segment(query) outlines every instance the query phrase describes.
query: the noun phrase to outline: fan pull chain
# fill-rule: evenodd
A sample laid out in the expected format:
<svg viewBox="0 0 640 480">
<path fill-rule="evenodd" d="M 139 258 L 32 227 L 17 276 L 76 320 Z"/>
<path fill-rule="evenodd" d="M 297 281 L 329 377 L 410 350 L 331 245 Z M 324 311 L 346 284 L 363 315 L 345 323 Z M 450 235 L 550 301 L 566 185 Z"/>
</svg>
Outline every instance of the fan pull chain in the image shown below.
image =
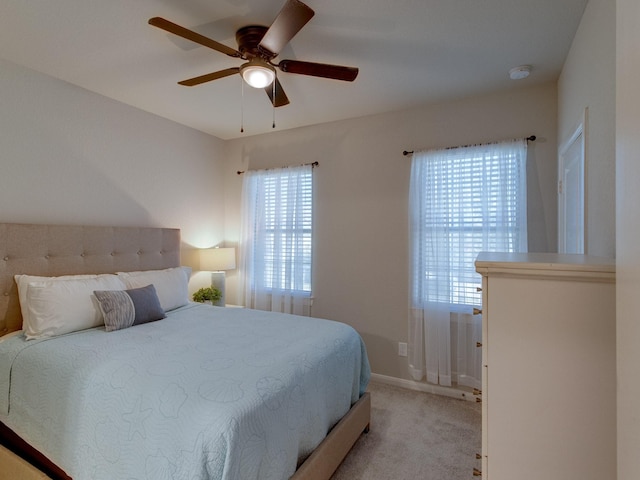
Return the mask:
<svg viewBox="0 0 640 480">
<path fill-rule="evenodd" d="M 240 75 L 241 89 L 241 127 L 240 132 L 243 133 L 244 131 L 244 85 L 244 81 Z"/>
<path fill-rule="evenodd" d="M 276 82 L 277 76 L 272 83 L 272 108 L 273 116 L 272 127 L 274 130 L 276 126 L 275 119 L 275 114 L 276 106 L 275 108 L 276 98 Z"/>
</svg>

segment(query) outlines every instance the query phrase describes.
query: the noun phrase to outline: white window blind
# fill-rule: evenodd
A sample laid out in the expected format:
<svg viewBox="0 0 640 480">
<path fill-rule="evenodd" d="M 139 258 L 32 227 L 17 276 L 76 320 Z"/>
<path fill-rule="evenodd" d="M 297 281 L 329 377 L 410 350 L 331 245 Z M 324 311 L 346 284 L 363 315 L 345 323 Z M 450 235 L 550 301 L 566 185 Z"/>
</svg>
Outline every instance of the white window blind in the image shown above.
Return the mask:
<svg viewBox="0 0 640 480">
<path fill-rule="evenodd" d="M 481 296 L 477 289 L 480 284 L 480 276 L 476 273 L 474 264 L 477 254 L 482 251 L 526 251 L 526 150 L 514 148 L 509 144 L 493 144 L 418 153 L 414 155 L 412 175 L 412 248 L 414 271 L 414 304 L 419 305 L 424 301 L 477 306 L 481 305 Z M 448 284 L 443 288 L 441 280 L 444 275 Z"/>
<path fill-rule="evenodd" d="M 257 222 L 255 230 L 256 246 L 264 257 L 264 268 L 262 274 L 265 287 L 286 290 L 311 291 L 312 247 L 312 172 L 281 172 L 267 171 L 262 178 L 263 191 L 262 210 L 263 222 Z M 260 200 L 257 205 L 259 209 Z"/>
<path fill-rule="evenodd" d="M 296 303 L 296 299 L 310 298 L 312 287 L 313 183 L 313 167 L 308 166 L 245 172 L 243 192 L 241 270 L 245 277 L 245 296 L 248 306 L 271 310 L 293 312 L 290 304 Z"/>
</svg>

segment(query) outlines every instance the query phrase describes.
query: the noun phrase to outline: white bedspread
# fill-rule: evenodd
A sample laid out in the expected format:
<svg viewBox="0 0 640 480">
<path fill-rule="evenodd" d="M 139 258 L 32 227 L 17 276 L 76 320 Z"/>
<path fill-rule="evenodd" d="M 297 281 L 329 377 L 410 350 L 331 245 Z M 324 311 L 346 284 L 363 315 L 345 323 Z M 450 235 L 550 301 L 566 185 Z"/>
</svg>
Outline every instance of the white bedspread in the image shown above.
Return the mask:
<svg viewBox="0 0 640 480">
<path fill-rule="evenodd" d="M 371 373 L 361 337 L 348 325 L 330 321 L 243 309 L 213 307 L 194 303 L 170 313 L 165 320 L 108 333 L 98 328 L 41 341 L 25 341 L 21 335 L 0 342 L 0 420 L 51 459 L 76 480 L 251 479 L 286 479 L 294 473 L 298 460 L 306 457 L 365 390 Z"/>
</svg>

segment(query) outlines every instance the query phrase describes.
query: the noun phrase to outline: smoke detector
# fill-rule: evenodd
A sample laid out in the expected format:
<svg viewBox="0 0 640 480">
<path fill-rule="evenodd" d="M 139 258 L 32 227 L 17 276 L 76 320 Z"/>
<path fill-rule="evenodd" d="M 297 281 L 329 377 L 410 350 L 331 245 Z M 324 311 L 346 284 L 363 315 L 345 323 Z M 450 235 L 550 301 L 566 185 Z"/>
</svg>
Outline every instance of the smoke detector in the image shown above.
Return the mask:
<svg viewBox="0 0 640 480">
<path fill-rule="evenodd" d="M 523 65 L 521 66 L 515 67 L 509 70 L 509 75 L 512 80 L 516 80 L 523 79 L 529 76 L 529 75 L 531 71 L 531 66 L 527 65 Z"/>
</svg>

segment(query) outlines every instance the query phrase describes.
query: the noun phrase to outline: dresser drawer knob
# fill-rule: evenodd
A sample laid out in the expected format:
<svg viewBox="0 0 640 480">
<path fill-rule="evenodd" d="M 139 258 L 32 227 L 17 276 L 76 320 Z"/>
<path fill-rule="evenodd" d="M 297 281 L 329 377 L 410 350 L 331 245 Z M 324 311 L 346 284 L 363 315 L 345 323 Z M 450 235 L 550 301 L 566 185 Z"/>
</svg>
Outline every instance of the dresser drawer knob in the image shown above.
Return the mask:
<svg viewBox="0 0 640 480">
<path fill-rule="evenodd" d="M 482 476 L 482 472 L 476 468 L 474 468 L 473 471 L 473 476 L 480 476 L 480 477 Z"/>
<path fill-rule="evenodd" d="M 482 309 L 474 308 L 473 309 L 473 315 L 478 315 L 482 314 Z"/>
</svg>

